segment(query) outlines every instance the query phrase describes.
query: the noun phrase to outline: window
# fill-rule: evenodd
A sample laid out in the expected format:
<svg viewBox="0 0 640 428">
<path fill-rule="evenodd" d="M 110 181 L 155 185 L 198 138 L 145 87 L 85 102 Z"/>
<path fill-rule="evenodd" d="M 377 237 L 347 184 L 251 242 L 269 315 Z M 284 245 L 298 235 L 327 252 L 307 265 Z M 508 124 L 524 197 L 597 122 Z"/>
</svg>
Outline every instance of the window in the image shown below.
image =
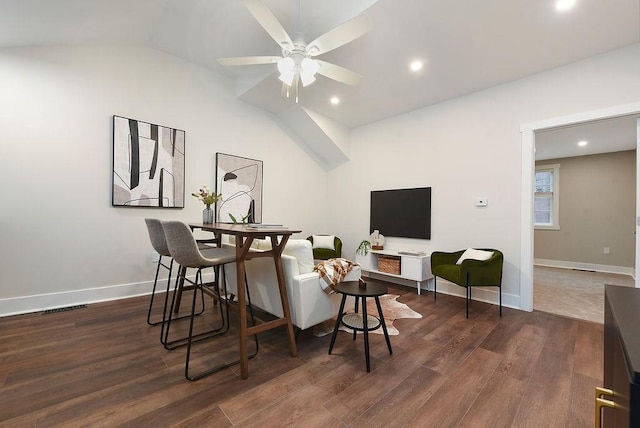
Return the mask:
<svg viewBox="0 0 640 428">
<path fill-rule="evenodd" d="M 537 229 L 546 229 L 559 230 L 559 174 L 560 164 L 554 164 L 552 165 L 544 165 L 536 166 L 535 180 L 534 185 L 534 227 Z"/>
</svg>

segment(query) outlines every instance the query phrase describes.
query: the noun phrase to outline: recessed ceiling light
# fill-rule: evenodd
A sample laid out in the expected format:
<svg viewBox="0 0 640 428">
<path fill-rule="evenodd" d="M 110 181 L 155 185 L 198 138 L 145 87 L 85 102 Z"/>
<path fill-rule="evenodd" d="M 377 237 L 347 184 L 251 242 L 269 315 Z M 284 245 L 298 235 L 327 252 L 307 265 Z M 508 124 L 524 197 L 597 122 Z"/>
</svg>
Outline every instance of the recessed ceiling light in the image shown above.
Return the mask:
<svg viewBox="0 0 640 428">
<path fill-rule="evenodd" d="M 338 105 L 340 102 L 340 98 L 336 96 L 332 96 L 334 97 L 331 97 L 330 101 L 332 105 Z"/>
<path fill-rule="evenodd" d="M 422 70 L 423 66 L 423 62 L 419 60 L 414 60 L 416 61 L 412 61 L 409 66 L 411 71 L 417 72 L 418 71 Z"/>
<path fill-rule="evenodd" d="M 577 2 L 577 0 L 557 0 L 556 3 L 556 9 L 559 11 L 565 11 L 569 10 L 574 7 Z"/>
<path fill-rule="evenodd" d="M 587 141 L 583 140 L 578 142 L 578 146 L 583 147 L 587 145 L 588 143 Z"/>
</svg>

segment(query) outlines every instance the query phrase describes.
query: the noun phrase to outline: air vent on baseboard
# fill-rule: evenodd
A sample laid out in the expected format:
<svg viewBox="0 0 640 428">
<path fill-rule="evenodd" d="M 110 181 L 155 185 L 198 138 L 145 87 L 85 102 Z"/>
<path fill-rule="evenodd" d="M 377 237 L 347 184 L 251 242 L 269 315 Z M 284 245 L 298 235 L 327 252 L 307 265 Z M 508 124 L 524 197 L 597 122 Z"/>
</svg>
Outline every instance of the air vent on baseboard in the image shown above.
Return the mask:
<svg viewBox="0 0 640 428">
<path fill-rule="evenodd" d="M 88 306 L 85 304 L 80 304 L 82 305 L 78 305 L 65 307 L 50 309 L 46 310 L 41 313 L 44 314 L 42 315 L 55 313 L 68 311 L 78 309 L 85 308 Z"/>
</svg>

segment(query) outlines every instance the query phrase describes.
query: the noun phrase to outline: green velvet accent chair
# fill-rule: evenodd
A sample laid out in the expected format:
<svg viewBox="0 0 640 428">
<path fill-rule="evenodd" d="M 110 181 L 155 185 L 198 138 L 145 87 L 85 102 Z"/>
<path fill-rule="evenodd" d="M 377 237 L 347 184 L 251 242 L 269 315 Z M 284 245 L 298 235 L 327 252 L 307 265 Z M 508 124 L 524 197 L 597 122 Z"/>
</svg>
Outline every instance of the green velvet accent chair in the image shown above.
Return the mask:
<svg viewBox="0 0 640 428">
<path fill-rule="evenodd" d="M 502 317 L 502 299 L 501 288 L 503 264 L 503 253 L 495 249 L 479 249 L 485 251 L 492 251 L 493 255 L 489 259 L 484 261 L 471 259 L 465 259 L 460 265 L 456 264 L 458 260 L 465 251 L 464 250 L 453 252 L 433 252 L 431 256 L 431 270 L 434 277 L 434 300 L 436 296 L 436 279 L 439 277 L 462 287 L 466 287 L 466 316 L 468 319 L 469 309 L 469 302 L 471 299 L 471 288 L 475 286 L 494 286 L 498 287 L 500 314 Z"/>
<path fill-rule="evenodd" d="M 335 237 L 334 242 L 334 249 L 322 248 L 313 248 L 313 254 L 314 260 L 327 260 L 331 258 L 340 258 L 342 249 L 342 242 L 339 237 Z M 310 241 L 313 246 L 313 236 L 308 236 L 306 239 Z"/>
</svg>

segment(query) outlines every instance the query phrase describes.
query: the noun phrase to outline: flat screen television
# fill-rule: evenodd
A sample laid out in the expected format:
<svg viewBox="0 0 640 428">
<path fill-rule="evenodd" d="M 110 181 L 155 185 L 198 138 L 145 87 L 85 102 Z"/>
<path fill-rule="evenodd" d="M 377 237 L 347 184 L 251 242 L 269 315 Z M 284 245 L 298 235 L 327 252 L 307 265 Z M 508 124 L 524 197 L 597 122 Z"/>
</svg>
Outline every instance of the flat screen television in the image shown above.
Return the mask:
<svg viewBox="0 0 640 428">
<path fill-rule="evenodd" d="M 370 233 L 377 229 L 384 237 L 400 237 L 422 239 L 430 239 L 431 231 L 431 187 L 371 191 L 370 212 Z"/>
</svg>

